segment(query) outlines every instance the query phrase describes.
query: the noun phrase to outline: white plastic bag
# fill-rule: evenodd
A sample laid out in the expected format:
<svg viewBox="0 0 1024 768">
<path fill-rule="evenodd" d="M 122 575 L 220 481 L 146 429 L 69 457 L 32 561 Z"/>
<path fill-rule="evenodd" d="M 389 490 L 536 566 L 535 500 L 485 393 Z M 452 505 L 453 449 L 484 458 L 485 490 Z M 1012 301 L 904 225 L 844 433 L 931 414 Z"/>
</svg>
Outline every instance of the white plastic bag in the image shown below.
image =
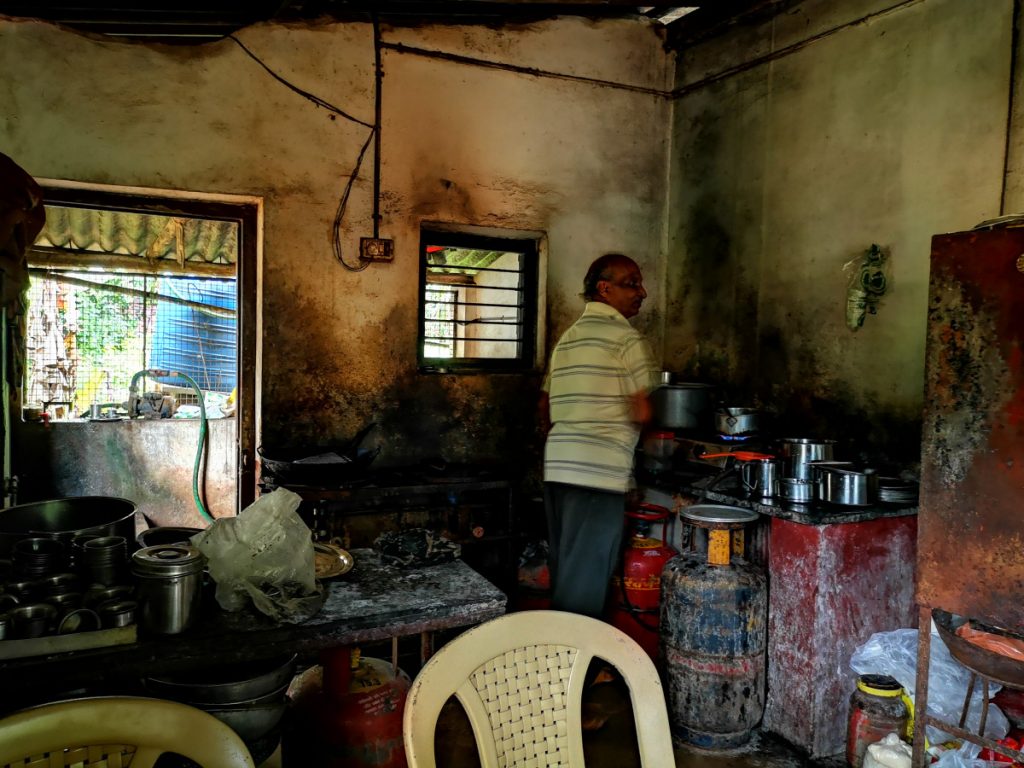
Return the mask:
<svg viewBox="0 0 1024 768">
<path fill-rule="evenodd" d="M 873 634 L 866 643 L 858 647 L 851 657 L 850 668 L 858 674 L 885 674 L 896 679 L 913 700 L 916 680 L 918 633 L 917 629 L 901 629 Z M 971 672 L 954 659 L 936 631 L 931 635 L 928 694 L 928 713 L 944 722 L 958 724 L 970 678 Z M 995 740 L 1004 737 L 1009 729 L 1009 722 L 996 705 L 989 704 L 985 735 Z M 975 685 L 965 728 L 977 734 L 982 703 L 981 685 Z M 927 735 L 932 744 L 946 742 L 953 737 L 928 726 Z M 989 686 L 990 698 L 1002 687 L 991 682 Z"/>
<path fill-rule="evenodd" d="M 889 733 L 881 741 L 868 745 L 862 764 L 863 768 L 911 768 L 912 762 L 912 749 L 910 745 L 902 741 L 896 733 Z"/>
<path fill-rule="evenodd" d="M 216 583 L 216 600 L 226 611 L 239 611 L 246 607 L 250 599 L 257 609 L 277 621 L 295 623 L 310 617 L 318 611 L 323 601 L 322 589 L 315 579 L 314 552 L 310 530 L 296 512 L 302 497 L 293 492 L 282 488 L 261 497 L 236 517 L 218 519 L 206 530 L 192 538 L 192 542 L 206 555 L 211 576 Z"/>
</svg>

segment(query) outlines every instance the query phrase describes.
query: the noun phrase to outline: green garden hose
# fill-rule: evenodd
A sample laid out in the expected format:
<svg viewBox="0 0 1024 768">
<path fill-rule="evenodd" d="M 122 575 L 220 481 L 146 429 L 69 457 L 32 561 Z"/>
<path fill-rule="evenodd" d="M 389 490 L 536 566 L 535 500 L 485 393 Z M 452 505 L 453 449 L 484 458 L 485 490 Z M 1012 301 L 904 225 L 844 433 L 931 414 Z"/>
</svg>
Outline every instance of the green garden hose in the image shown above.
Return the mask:
<svg viewBox="0 0 1024 768">
<path fill-rule="evenodd" d="M 145 376 L 156 378 L 167 378 L 176 377 L 185 380 L 195 391 L 200 409 L 200 433 L 193 471 L 192 485 L 194 501 L 199 512 L 205 521 L 213 523 L 214 519 L 203 502 L 199 492 L 199 473 L 204 449 L 207 439 L 208 424 L 203 394 L 198 385 L 190 376 L 180 372 L 162 369 L 144 369 L 134 374 L 130 382 L 129 395 L 129 416 L 131 417 L 134 404 L 138 398 L 137 384 L 139 379 Z"/>
</svg>

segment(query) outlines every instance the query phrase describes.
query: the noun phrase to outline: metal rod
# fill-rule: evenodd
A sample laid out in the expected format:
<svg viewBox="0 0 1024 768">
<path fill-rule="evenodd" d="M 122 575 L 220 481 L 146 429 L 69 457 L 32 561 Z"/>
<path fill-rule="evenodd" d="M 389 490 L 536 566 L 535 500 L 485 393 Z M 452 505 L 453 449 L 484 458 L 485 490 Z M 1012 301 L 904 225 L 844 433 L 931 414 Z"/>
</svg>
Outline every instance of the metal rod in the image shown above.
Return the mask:
<svg viewBox="0 0 1024 768">
<path fill-rule="evenodd" d="M 475 290 L 497 290 L 512 291 L 521 293 L 524 292 L 522 288 L 517 287 L 495 286 L 465 285 L 460 287 L 464 287 L 471 288 Z M 446 285 L 448 284 L 435 281 L 431 281 L 428 275 L 428 285 Z"/>
<path fill-rule="evenodd" d="M 30 268 L 29 273 L 42 274 L 49 279 L 70 284 L 112 292 L 135 297 L 140 296 L 148 296 L 174 304 L 191 307 L 213 316 L 233 319 L 237 317 L 237 313 L 233 310 L 189 300 L 165 295 L 153 292 L 126 287 L 110 285 L 37 268 Z"/>
<path fill-rule="evenodd" d="M 523 270 L 519 269 L 496 268 L 490 267 L 477 267 L 466 265 L 427 265 L 428 273 L 443 274 L 461 273 L 470 271 L 474 272 L 490 272 L 514 274 L 521 274 Z"/>
<path fill-rule="evenodd" d="M 486 338 L 454 336 L 450 337 L 432 336 L 423 336 L 424 340 L 431 341 L 440 341 L 444 342 L 457 341 L 461 341 L 483 343 L 499 342 L 512 343 L 520 343 L 522 339 Z"/>
<path fill-rule="evenodd" d="M 959 727 L 964 728 L 968 716 L 970 704 L 976 681 L 976 674 L 972 672 L 970 678 L 959 721 Z"/>
<path fill-rule="evenodd" d="M 929 607 L 922 605 L 919 607 L 918 624 L 918 649 L 915 687 L 914 710 L 915 721 L 913 739 L 912 765 L 916 768 L 924 768 L 928 757 L 925 747 L 925 724 L 928 719 L 927 715 L 928 693 L 928 682 L 930 658 L 930 636 L 931 612 Z"/>
</svg>

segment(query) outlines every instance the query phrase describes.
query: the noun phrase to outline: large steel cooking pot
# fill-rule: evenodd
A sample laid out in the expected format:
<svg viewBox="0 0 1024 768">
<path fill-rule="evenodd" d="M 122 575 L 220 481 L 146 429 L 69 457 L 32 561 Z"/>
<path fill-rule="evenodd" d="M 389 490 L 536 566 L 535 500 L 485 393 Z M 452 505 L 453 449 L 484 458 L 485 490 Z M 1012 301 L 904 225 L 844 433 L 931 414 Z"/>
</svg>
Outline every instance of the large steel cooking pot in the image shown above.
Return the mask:
<svg viewBox="0 0 1024 768">
<path fill-rule="evenodd" d="M 87 534 L 103 536 L 123 536 L 128 541 L 134 541 L 136 504 L 126 499 L 102 496 L 89 496 L 58 499 L 20 505 L 0 510 L 0 556 L 9 556 L 15 543 L 27 537 L 46 537 L 61 540 L 70 549 L 71 540 L 77 536 Z"/>
<path fill-rule="evenodd" d="M 786 471 L 786 477 L 812 481 L 816 480 L 812 463 L 818 461 L 831 461 L 833 457 L 834 440 L 826 440 L 802 438 L 787 438 L 782 441 L 781 451 L 787 462 Z"/>
<path fill-rule="evenodd" d="M 651 394 L 652 411 L 655 424 L 663 428 L 672 429 L 707 429 L 711 424 L 713 385 L 701 383 L 677 383 L 658 386 Z"/>
</svg>

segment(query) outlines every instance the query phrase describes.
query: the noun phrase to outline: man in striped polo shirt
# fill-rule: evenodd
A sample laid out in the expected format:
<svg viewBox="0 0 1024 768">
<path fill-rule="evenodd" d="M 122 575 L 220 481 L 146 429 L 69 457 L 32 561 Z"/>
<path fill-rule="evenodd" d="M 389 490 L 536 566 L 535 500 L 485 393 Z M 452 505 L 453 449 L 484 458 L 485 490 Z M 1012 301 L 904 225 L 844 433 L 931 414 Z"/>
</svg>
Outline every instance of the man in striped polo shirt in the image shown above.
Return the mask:
<svg viewBox="0 0 1024 768">
<path fill-rule="evenodd" d="M 552 608 L 601 617 L 608 587 L 620 554 L 626 493 L 632 485 L 634 452 L 642 426 L 650 419 L 651 409 L 648 397 L 656 382 L 656 366 L 648 343 L 627 321 L 638 313 L 646 295 L 639 266 L 622 254 L 605 254 L 592 264 L 584 279 L 585 310 L 580 318 L 566 331 L 554 348 L 543 388 L 541 416 L 551 423 L 545 447 L 544 472 L 545 505 L 549 529 L 549 564 L 553 588 Z"/>
</svg>

